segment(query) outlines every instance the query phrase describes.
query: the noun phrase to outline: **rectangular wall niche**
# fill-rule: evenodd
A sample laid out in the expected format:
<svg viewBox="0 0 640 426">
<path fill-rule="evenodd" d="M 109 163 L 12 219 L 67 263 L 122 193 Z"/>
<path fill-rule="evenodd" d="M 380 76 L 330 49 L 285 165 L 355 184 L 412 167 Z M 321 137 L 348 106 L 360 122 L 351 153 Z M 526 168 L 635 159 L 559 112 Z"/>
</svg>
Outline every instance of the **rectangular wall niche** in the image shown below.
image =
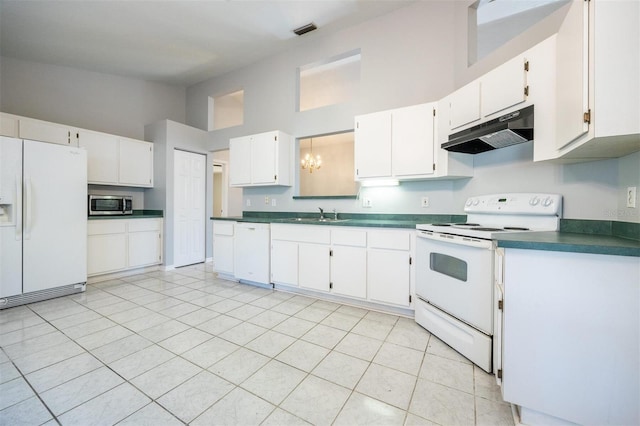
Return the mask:
<svg viewBox="0 0 640 426">
<path fill-rule="evenodd" d="M 326 60 L 306 65 L 298 68 L 298 111 L 305 111 L 322 107 L 346 102 L 354 98 L 358 90 L 360 78 L 360 63 L 361 55 L 359 49 Z"/>
<path fill-rule="evenodd" d="M 236 126 L 243 124 L 244 110 L 244 90 L 239 90 L 234 92 L 214 97 L 209 97 L 209 116 L 208 131 L 215 130 Z"/>
</svg>

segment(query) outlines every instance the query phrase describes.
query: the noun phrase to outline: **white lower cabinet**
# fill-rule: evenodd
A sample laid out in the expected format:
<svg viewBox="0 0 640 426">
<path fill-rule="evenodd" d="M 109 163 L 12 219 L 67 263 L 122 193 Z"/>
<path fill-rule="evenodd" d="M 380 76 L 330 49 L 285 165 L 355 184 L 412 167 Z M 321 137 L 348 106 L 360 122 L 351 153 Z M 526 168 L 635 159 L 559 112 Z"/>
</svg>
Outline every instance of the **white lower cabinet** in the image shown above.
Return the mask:
<svg viewBox="0 0 640 426">
<path fill-rule="evenodd" d="M 233 276 L 234 272 L 234 234 L 236 222 L 232 221 L 213 221 L 213 249 L 214 271 L 221 275 Z"/>
<path fill-rule="evenodd" d="M 328 292 L 330 283 L 330 252 L 329 245 L 309 243 L 300 243 L 298 247 L 299 253 L 298 261 L 299 279 L 299 286 L 308 289 L 318 291 Z"/>
<path fill-rule="evenodd" d="M 89 220 L 88 225 L 88 265 L 87 269 L 88 277 L 107 273 L 122 271 L 139 267 L 162 264 L 162 218 L 150 218 L 148 219 L 121 219 Z"/>
<path fill-rule="evenodd" d="M 254 223 L 237 223 L 235 227 L 234 260 L 234 274 L 237 279 L 266 284 L 270 283 L 270 226 L 268 223 L 264 224 Z"/>
<path fill-rule="evenodd" d="M 340 297 L 391 306 L 395 308 L 411 308 L 411 278 L 412 230 L 382 230 L 356 227 L 314 226 L 279 224 L 271 224 L 271 282 L 277 285 L 295 286 L 301 289 L 327 293 Z"/>
<path fill-rule="evenodd" d="M 369 232 L 369 246 L 367 263 L 368 293 L 369 299 L 376 302 L 406 307 L 411 306 L 411 245 L 412 231 L 404 230 L 377 230 Z"/>
<path fill-rule="evenodd" d="M 332 246 L 331 250 L 330 279 L 330 287 L 333 293 L 340 295 L 365 299 L 367 295 L 367 248 L 367 230 L 353 229 L 346 230 L 342 229 L 335 229 L 331 231 Z"/>
</svg>

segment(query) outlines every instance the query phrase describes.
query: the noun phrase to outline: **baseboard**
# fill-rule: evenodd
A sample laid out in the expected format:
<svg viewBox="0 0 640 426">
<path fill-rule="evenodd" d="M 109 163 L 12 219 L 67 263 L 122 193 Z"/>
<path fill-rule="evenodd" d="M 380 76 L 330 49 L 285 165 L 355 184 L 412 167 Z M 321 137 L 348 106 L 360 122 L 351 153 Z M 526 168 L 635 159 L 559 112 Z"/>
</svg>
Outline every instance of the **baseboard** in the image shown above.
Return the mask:
<svg viewBox="0 0 640 426">
<path fill-rule="evenodd" d="M 155 266 L 150 266 L 138 268 L 122 271 L 115 272 L 92 276 L 87 278 L 87 283 L 89 284 L 101 282 L 139 274 L 149 272 L 159 271 L 162 267 L 162 265 L 153 265 Z"/>
</svg>

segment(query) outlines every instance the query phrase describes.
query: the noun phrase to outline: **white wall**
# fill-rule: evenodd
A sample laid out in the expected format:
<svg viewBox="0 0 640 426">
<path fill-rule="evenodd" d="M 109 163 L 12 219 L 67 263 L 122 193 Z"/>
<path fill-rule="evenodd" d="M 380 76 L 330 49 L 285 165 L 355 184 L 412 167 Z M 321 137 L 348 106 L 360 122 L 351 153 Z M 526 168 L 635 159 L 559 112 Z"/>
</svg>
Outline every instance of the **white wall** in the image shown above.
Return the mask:
<svg viewBox="0 0 640 426">
<path fill-rule="evenodd" d="M 5 112 L 138 139 L 144 139 L 144 125 L 163 119 L 169 119 L 184 123 L 186 91 L 184 88 L 136 79 L 58 66 L 48 65 L 5 57 L 0 57 L 0 110 Z"/>
<path fill-rule="evenodd" d="M 637 187 L 636 194 L 640 196 L 640 152 L 637 152 L 619 159 L 619 171 L 618 178 L 619 182 L 618 191 L 618 202 L 617 217 L 619 221 L 634 222 L 640 222 L 640 203 L 637 198 L 635 208 L 630 208 L 626 206 L 627 202 L 626 196 L 628 187 Z"/>
</svg>

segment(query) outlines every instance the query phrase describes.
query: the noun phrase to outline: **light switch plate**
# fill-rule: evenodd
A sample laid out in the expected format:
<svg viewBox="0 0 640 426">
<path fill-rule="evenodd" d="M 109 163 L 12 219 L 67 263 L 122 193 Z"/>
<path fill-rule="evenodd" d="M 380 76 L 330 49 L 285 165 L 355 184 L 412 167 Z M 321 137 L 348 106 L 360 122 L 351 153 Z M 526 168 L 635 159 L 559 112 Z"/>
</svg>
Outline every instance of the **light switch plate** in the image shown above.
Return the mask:
<svg viewBox="0 0 640 426">
<path fill-rule="evenodd" d="M 246 205 L 247 207 L 251 207 L 251 201 L 248 197 L 246 200 Z"/>
<path fill-rule="evenodd" d="M 372 201 L 370 198 L 364 197 L 362 199 L 362 207 L 367 208 L 372 208 Z"/>
<path fill-rule="evenodd" d="M 271 206 L 276 207 L 277 205 L 276 199 L 274 198 L 272 198 L 271 201 Z"/>
<path fill-rule="evenodd" d="M 421 207 L 424 208 L 428 208 L 429 206 L 429 197 L 422 197 L 421 202 Z"/>
</svg>

